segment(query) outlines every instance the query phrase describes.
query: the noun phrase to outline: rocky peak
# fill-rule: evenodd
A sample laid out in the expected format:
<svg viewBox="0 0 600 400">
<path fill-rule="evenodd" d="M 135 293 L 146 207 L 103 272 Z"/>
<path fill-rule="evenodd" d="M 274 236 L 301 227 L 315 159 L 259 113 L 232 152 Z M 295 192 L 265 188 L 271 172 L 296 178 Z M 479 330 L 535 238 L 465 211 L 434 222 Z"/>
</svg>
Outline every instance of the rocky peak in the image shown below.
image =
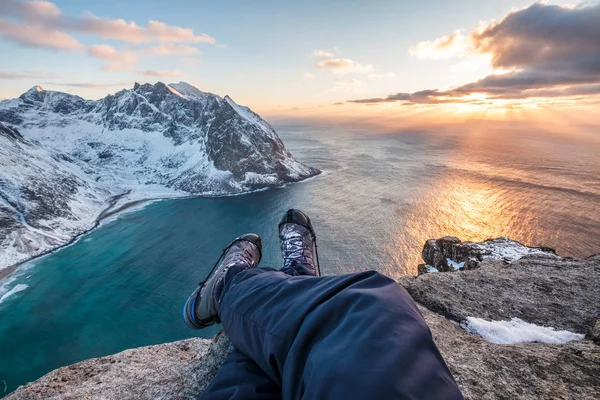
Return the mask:
<svg viewBox="0 0 600 400">
<path fill-rule="evenodd" d="M 46 90 L 39 86 L 34 86 L 26 92 L 22 94 L 19 98 L 22 102 L 25 108 L 33 109 L 39 111 L 48 111 L 64 115 L 79 111 L 86 108 L 85 104 L 90 103 L 79 96 L 57 91 Z"/>
<path fill-rule="evenodd" d="M 247 107 L 237 104 L 229 95 L 224 98 L 211 93 L 204 92 L 185 82 L 166 84 L 162 82 L 150 83 L 136 82 L 133 86 L 99 100 L 85 100 L 78 96 L 60 92 L 44 90 L 36 86 L 25 93 L 9 107 L 0 110 L 0 120 L 20 128 L 37 129 L 75 127 L 82 123 L 96 125 L 101 130 L 118 131 L 130 129 L 157 134 L 148 136 L 146 140 L 158 141 L 162 137 L 170 139 L 175 148 L 185 143 L 203 148 L 200 156 L 191 154 L 180 155 L 181 160 L 167 162 L 165 158 L 159 158 L 161 164 L 165 162 L 173 169 L 169 172 L 177 175 L 168 177 L 169 173 L 161 172 L 162 182 L 170 187 L 194 193 L 207 191 L 207 187 L 198 176 L 206 174 L 209 168 L 205 166 L 196 171 L 179 169 L 184 163 L 184 159 L 193 159 L 198 163 L 210 163 L 210 167 L 220 171 L 226 171 L 230 176 L 223 175 L 223 182 L 219 190 L 228 191 L 238 191 L 237 187 L 243 182 L 244 191 L 283 182 L 293 181 L 314 175 L 319 171 L 298 164 L 286 149 L 273 128 L 257 114 Z M 158 156 L 159 150 L 142 147 L 134 151 L 155 152 Z M 122 139 L 116 139 L 115 147 L 127 147 Z M 96 160 L 98 154 L 84 156 L 84 160 Z M 78 155 L 88 154 L 88 147 L 78 150 Z M 86 126 L 86 131 L 94 128 Z"/>
<path fill-rule="evenodd" d="M 20 98 L 24 101 L 43 101 L 47 92 L 41 86 L 37 85 L 31 88 L 20 96 Z"/>
<path fill-rule="evenodd" d="M 169 87 L 175 90 L 182 96 L 189 99 L 198 99 L 202 100 L 208 97 L 213 96 L 218 98 L 219 96 L 206 92 L 202 91 L 191 84 L 181 81 L 177 83 L 172 83 L 168 84 Z"/>
<path fill-rule="evenodd" d="M 173 92 L 162 82 L 158 82 L 154 84 L 146 83 L 141 85 L 137 83 L 132 90 L 136 93 L 143 95 L 149 98 L 163 98 L 166 96 L 173 95 Z"/>
<path fill-rule="evenodd" d="M 30 88 L 28 92 L 45 92 L 45 88 L 44 90 L 41 86 L 37 85 L 35 87 L 34 85 L 31 89 Z"/>
</svg>

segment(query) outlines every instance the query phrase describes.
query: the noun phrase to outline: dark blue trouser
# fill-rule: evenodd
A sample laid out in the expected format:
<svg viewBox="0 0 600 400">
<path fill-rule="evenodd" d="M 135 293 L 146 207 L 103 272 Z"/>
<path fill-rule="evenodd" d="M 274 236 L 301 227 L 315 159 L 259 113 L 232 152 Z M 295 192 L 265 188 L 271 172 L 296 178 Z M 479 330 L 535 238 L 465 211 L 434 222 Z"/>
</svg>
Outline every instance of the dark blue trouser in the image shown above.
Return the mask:
<svg viewBox="0 0 600 400">
<path fill-rule="evenodd" d="M 397 282 L 375 271 L 326 277 L 292 276 L 270 268 L 255 268 L 239 271 L 233 266 L 227 274 L 225 288 L 221 298 L 220 315 L 225 331 L 236 348 L 204 393 L 201 399 L 405 399 L 450 400 L 463 398 L 432 339 L 429 329 L 411 298 Z"/>
</svg>

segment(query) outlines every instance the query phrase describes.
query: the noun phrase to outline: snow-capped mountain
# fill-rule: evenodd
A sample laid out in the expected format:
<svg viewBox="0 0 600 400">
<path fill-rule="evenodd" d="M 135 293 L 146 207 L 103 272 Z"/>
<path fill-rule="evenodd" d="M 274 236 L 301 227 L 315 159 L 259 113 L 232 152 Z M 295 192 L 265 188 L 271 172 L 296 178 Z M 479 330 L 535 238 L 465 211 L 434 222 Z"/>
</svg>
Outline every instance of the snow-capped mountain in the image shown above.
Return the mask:
<svg viewBox="0 0 600 400">
<path fill-rule="evenodd" d="M 195 195 L 227 195 L 302 180 L 320 172 L 299 162 L 288 152 L 272 127 L 248 108 L 237 104 L 230 98 L 204 92 L 184 82 L 168 85 L 160 83 L 138 85 L 96 101 L 56 91 L 46 91 L 37 85 L 18 98 L 0 102 L 0 269 L 21 260 L 68 242 L 71 238 L 92 227 L 96 219 L 108 206 L 145 198 Z"/>
</svg>

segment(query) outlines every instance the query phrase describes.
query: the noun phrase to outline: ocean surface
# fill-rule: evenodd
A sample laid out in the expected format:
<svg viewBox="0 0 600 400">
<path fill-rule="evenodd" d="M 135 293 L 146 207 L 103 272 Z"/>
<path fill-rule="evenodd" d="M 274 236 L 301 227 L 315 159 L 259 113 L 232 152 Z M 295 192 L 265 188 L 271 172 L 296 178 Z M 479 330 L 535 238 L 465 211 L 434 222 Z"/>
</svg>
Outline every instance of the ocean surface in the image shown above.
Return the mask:
<svg viewBox="0 0 600 400">
<path fill-rule="evenodd" d="M 196 336 L 211 337 L 219 328 L 192 331 L 182 323 L 181 308 L 190 291 L 203 279 L 230 239 L 250 231 L 262 235 L 264 247 L 262 266 L 280 265 L 276 225 L 286 208 L 299 207 L 310 215 L 317 230 L 322 273 L 336 274 L 375 269 L 397 278 L 415 273 L 425 239 L 451 235 L 467 240 L 481 240 L 505 235 L 529 245 L 553 246 L 562 256 L 584 257 L 600 251 L 600 142 L 594 137 L 574 138 L 567 135 L 537 134 L 525 129 L 469 131 L 389 131 L 377 133 L 365 128 L 280 124 L 275 126 L 287 147 L 299 160 L 324 171 L 320 176 L 298 184 L 240 196 L 159 201 L 115 218 L 70 246 L 24 265 L 11 277 L 0 283 L 0 396 L 56 368 L 88 358 L 102 356 L 133 347 L 162 343 Z"/>
</svg>

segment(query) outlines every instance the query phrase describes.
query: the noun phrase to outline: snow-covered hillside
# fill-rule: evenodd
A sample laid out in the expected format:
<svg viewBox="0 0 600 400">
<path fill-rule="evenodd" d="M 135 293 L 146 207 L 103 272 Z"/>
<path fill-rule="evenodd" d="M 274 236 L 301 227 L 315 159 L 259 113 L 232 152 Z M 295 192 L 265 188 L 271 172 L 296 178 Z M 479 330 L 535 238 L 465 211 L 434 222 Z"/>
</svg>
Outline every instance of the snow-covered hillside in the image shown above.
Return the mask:
<svg viewBox="0 0 600 400">
<path fill-rule="evenodd" d="M 272 127 L 259 116 L 246 107 L 237 104 L 230 98 L 204 92 L 184 82 L 166 85 L 160 82 L 155 84 L 134 85 L 132 89 L 124 90 L 96 101 L 86 100 L 74 95 L 34 87 L 18 98 L 0 102 L 0 269 L 65 243 L 78 234 L 92 227 L 100 213 L 114 202 L 114 196 L 121 195 L 119 203 L 150 197 L 173 197 L 191 195 L 223 195 L 248 191 L 301 180 L 320 172 L 297 161 L 288 152 Z"/>
</svg>

